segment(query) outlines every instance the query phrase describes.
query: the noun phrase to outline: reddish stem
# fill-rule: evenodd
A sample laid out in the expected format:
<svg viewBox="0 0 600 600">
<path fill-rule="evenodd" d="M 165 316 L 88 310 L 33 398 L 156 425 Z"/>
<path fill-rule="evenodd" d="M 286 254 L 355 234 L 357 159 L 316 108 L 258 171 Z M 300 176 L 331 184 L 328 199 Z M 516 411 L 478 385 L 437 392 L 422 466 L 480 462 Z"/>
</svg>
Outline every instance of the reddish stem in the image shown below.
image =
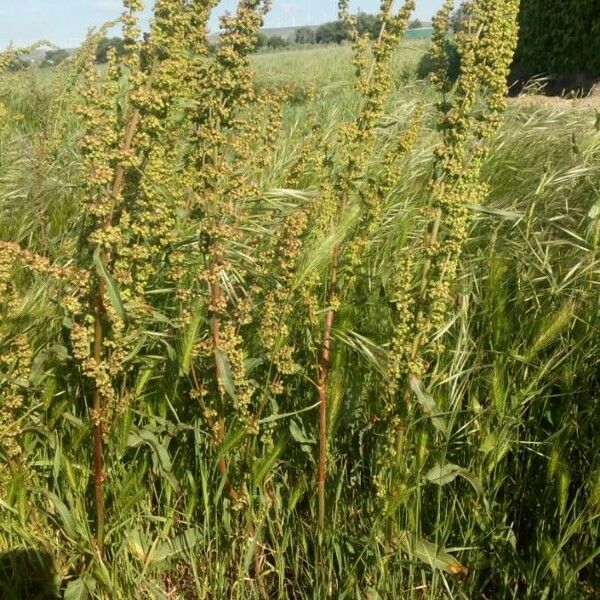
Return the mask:
<svg viewBox="0 0 600 600">
<path fill-rule="evenodd" d="M 328 400 L 328 389 L 331 360 L 332 336 L 335 314 L 333 306 L 337 285 L 337 275 L 339 255 L 339 246 L 334 249 L 330 284 L 328 294 L 329 308 L 326 314 L 321 357 L 319 368 L 318 387 L 319 405 L 318 426 L 319 432 L 317 481 L 318 493 L 318 517 L 319 529 L 323 531 L 325 524 L 325 487 L 327 471 L 327 450 L 328 434 L 327 430 Z"/>
<path fill-rule="evenodd" d="M 96 511 L 96 540 L 99 552 L 103 553 L 104 543 L 105 509 L 104 484 L 105 478 L 103 455 L 103 435 L 102 414 L 105 402 L 97 383 L 94 383 L 92 402 L 94 414 L 93 443 L 93 462 Z M 105 312 L 104 301 L 106 286 L 104 280 L 100 278 L 96 289 L 93 352 L 93 360 L 98 368 L 102 362 L 102 352 L 104 337 L 103 317 Z M 110 191 L 113 201 L 113 211 L 107 216 L 102 224 L 102 229 L 106 230 L 112 225 L 114 216 L 114 204 L 121 192 L 125 177 L 125 166 L 121 162 L 116 168 Z M 139 111 L 135 111 L 131 116 L 128 121 L 121 150 L 125 155 L 131 151 L 133 140 L 140 119 Z M 105 261 L 104 252 L 101 260 Z"/>
<path fill-rule="evenodd" d="M 94 417 L 93 440 L 93 457 L 94 483 L 96 510 L 96 538 L 98 549 L 102 554 L 104 543 L 105 504 L 104 499 L 104 483 L 105 477 L 103 459 L 103 432 L 102 417 L 103 399 L 99 388 L 95 383 L 92 398 Z M 102 321 L 102 316 L 104 312 L 103 299 L 104 289 L 104 282 L 100 280 L 95 310 L 93 357 L 95 364 L 99 367 L 102 361 L 103 330 Z"/>
</svg>

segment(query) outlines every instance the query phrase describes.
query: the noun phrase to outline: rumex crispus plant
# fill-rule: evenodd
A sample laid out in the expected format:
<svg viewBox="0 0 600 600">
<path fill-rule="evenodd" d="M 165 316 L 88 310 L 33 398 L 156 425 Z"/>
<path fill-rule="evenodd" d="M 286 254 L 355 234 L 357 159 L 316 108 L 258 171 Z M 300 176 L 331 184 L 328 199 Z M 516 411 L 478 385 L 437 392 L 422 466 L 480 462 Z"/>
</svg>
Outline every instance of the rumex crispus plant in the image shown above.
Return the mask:
<svg viewBox="0 0 600 600">
<path fill-rule="evenodd" d="M 576 401 L 560 411 L 553 399 L 593 391 L 583 383 L 584 355 L 597 338 L 591 309 L 597 239 L 583 212 L 566 216 L 561 233 L 533 210 L 515 224 L 525 201 L 546 192 L 555 202 L 573 180 L 586 177 L 585 191 L 594 188 L 594 143 L 577 130 L 572 164 L 558 141 L 552 165 L 569 165 L 557 181 L 522 177 L 518 206 L 489 208 L 515 191 L 502 177 L 518 144 L 502 126 L 506 72 L 515 43 L 517 2 L 473 1 L 471 26 L 457 38 L 463 71 L 455 85 L 446 77 L 449 2 L 437 19 L 433 54 L 440 66 L 432 84 L 413 82 L 396 65 L 413 2 L 380 4 L 380 35 L 372 44 L 357 33 L 346 2 L 339 5 L 353 47 L 326 50 L 352 63 L 334 94 L 328 86 L 302 93 L 253 74 L 270 55 L 252 56 L 269 3 L 244 1 L 223 20 L 220 40 L 211 48 L 206 35 L 214 2 L 158 0 L 147 36 L 139 29 L 140 2 L 128 2 L 123 17 L 126 54 L 110 57 L 105 71 L 93 65 L 94 32 L 69 67 L 59 69 L 48 93 L 61 118 L 48 114 L 33 130 L 54 134 L 36 161 L 68 191 L 68 219 L 19 226 L 2 215 L 1 285 L 1 457 L 9 467 L 2 475 L 2 502 L 10 508 L 0 528 L 0 548 L 22 543 L 48 546 L 66 590 L 97 597 L 168 596 L 219 598 L 507 596 L 563 582 L 573 590 L 595 554 L 586 529 L 594 533 L 597 473 L 582 444 L 570 454 L 562 447 L 579 436 Z M 545 498 L 539 533 L 529 547 L 512 522 L 526 524 L 535 510 L 524 494 L 518 509 L 507 500 L 506 480 L 522 476 Z M 543 554 L 549 566 L 527 574 L 511 540 Z M 591 228 L 580 241 L 558 260 L 551 245 L 584 222 Z M 518 236 L 528 230 L 548 264 L 528 265 Z M 3 178 L 2 209 L 18 215 L 32 214 L 13 201 Z M 553 541 L 578 546 L 577 562 L 552 549 Z M 539 142 L 540 116 L 521 128 Z M 507 312 L 519 306 L 523 325 L 513 331 Z M 553 327 L 526 321 L 548 309 Z M 575 460 L 590 481 L 582 485 L 569 463 Z M 59 169 L 66 155 L 76 159 L 77 168 Z M 2 146 L 21 140 L 14 126 Z M 579 340 L 581 350 L 565 350 L 571 336 Z M 510 278 L 501 267 L 504 259 L 515 265 Z M 587 265 L 575 284 L 575 266 Z M 557 434 L 552 422 L 570 423 Z M 558 497 L 557 522 L 550 507 Z M 538 432 L 556 437 L 540 443 Z"/>
</svg>

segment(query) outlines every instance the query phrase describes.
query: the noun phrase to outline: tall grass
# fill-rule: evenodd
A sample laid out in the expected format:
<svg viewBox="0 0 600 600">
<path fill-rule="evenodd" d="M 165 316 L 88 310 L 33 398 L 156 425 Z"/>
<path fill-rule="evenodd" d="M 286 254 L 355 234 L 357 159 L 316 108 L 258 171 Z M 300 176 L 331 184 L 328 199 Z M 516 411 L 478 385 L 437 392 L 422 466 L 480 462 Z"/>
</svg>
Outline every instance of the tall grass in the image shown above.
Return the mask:
<svg viewBox="0 0 600 600">
<path fill-rule="evenodd" d="M 254 56 L 238 46 L 220 61 L 180 34 L 190 25 L 171 1 L 162 3 L 182 20 L 164 19 L 156 36 L 182 45 L 172 54 L 159 47 L 155 66 L 133 62 L 137 41 L 132 40 L 131 61 L 99 77 L 82 56 L 75 69 L 55 70 L 51 81 L 34 71 L 3 76 L 1 103 L 8 112 L 0 127 L 1 348 L 0 487 L 0 597 L 19 598 L 45 587 L 47 597 L 89 598 L 594 598 L 598 593 L 598 517 L 600 513 L 598 320 L 600 137 L 592 111 L 510 104 L 503 124 L 482 159 L 479 180 L 488 183 L 488 194 L 468 207 L 468 232 L 451 289 L 451 307 L 429 338 L 436 352 L 427 355 L 422 376 L 412 389 L 403 382 L 390 416 L 390 374 L 396 361 L 391 336 L 398 324 L 399 266 L 421 249 L 430 219 L 431 186 L 439 170 L 439 91 L 415 76 L 421 42 L 401 42 L 392 61 L 391 93 L 369 133 L 374 141 L 341 209 L 336 202 L 349 155 L 340 140 L 365 101 L 355 83 L 351 48 L 333 48 Z M 113 176 L 123 167 L 123 194 L 105 194 L 105 184 L 90 184 L 98 156 L 80 141 L 95 132 L 93 119 L 76 115 L 81 102 L 72 81 L 99 91 L 121 137 L 136 110 L 143 115 L 134 141 L 139 163 L 122 158 L 122 138 L 98 138 Z M 99 363 L 111 380 L 101 408 L 103 468 L 93 472 L 92 441 L 99 414 L 89 411 L 98 383 L 72 333 L 93 327 L 99 313 L 103 332 Z M 327 392 L 327 476 L 318 531 L 318 381 L 325 315 L 333 310 Z M 260 3 L 248 2 L 229 31 L 253 36 L 260 21 Z M 120 203 L 107 243 L 96 220 L 104 201 Z M 93 476 L 99 477 L 106 509 L 104 533 L 99 536 Z M 335 248 L 342 248 L 338 295 L 330 297 Z M 135 95 L 146 85 L 158 96 Z"/>
</svg>

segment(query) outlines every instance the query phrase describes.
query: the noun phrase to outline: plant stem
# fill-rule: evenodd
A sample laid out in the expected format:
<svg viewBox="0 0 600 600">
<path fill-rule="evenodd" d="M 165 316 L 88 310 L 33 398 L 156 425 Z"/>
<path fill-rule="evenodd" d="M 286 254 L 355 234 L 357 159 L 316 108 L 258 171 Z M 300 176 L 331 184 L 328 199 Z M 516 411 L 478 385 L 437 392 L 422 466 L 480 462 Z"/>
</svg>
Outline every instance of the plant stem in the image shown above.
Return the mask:
<svg viewBox="0 0 600 600">
<path fill-rule="evenodd" d="M 318 518 L 319 530 L 323 530 L 325 526 L 325 489 L 327 465 L 327 422 L 328 400 L 328 387 L 330 370 L 332 333 L 335 315 L 335 311 L 332 305 L 335 299 L 337 283 L 337 274 L 340 250 L 339 245 L 334 248 L 331 275 L 331 280 L 328 293 L 329 308 L 326 314 L 322 349 L 318 381 L 319 406 L 318 425 L 319 433 L 317 487 L 318 487 Z"/>
<path fill-rule="evenodd" d="M 103 433 L 102 414 L 105 403 L 97 383 L 94 383 L 92 402 L 94 414 L 93 447 L 93 460 L 94 482 L 96 513 L 96 541 L 99 552 L 103 554 L 104 544 L 105 508 L 104 483 L 105 479 L 103 453 Z M 99 278 L 95 295 L 93 359 L 98 368 L 102 362 L 102 352 L 104 337 L 103 317 L 105 312 L 104 301 L 106 286 L 104 279 Z M 113 211 L 105 218 L 101 229 L 106 230 L 113 224 L 115 208 L 114 203 L 120 194 L 124 183 L 125 167 L 121 162 L 116 168 L 110 191 L 113 202 Z M 122 146 L 122 153 L 130 152 L 140 116 L 139 111 L 135 110 L 128 119 Z M 106 262 L 103 255 L 101 261 Z"/>
<path fill-rule="evenodd" d="M 104 544 L 105 505 L 104 500 L 104 483 L 105 477 L 103 459 L 103 432 L 102 417 L 103 401 L 99 386 L 95 384 L 93 394 L 94 427 L 93 432 L 93 459 L 94 481 L 96 512 L 96 540 L 99 551 L 102 555 Z M 102 316 L 104 312 L 103 298 L 104 290 L 104 282 L 100 281 L 96 300 L 94 333 L 93 358 L 95 363 L 98 367 L 102 361 L 102 348 L 104 336 L 102 322 Z"/>
<path fill-rule="evenodd" d="M 219 278 L 218 268 L 214 270 L 214 280 L 211 287 L 211 300 L 214 310 L 212 324 L 212 334 L 213 350 L 217 353 L 220 349 L 220 338 L 221 322 L 218 313 L 218 306 L 221 300 L 221 288 Z M 233 501 L 237 500 L 239 496 L 237 492 L 230 483 L 227 475 L 228 469 L 227 463 L 224 457 L 218 458 L 218 468 L 224 483 L 224 487 L 227 494 Z M 220 439 L 215 440 L 219 445 L 222 441 L 225 423 L 223 406 L 222 406 L 217 429 Z M 215 359 L 215 372 L 218 386 L 220 389 L 223 381 L 223 374 L 220 369 L 219 362 Z M 214 267 L 218 267 L 219 260 L 215 260 Z"/>
<path fill-rule="evenodd" d="M 215 352 L 220 350 L 220 335 L 221 323 L 218 313 L 218 306 L 221 300 L 221 288 L 218 273 L 216 271 L 211 290 L 211 301 L 215 309 L 213 316 L 212 328 L 213 348 Z M 258 588 L 261 599 L 266 599 L 269 597 L 267 592 L 261 567 L 262 559 L 262 551 L 257 541 L 254 553 L 254 562 L 255 574 Z M 233 502 L 238 502 L 240 495 L 231 484 L 228 477 L 228 467 L 226 459 L 223 457 L 218 458 L 218 468 L 224 484 L 224 488 L 226 493 Z M 222 407 L 219 423 L 217 430 L 222 438 L 215 441 L 221 444 L 225 426 L 224 413 L 224 407 Z M 218 386 L 220 387 L 223 380 L 223 375 L 219 366 L 219 362 L 215 360 L 215 369 Z M 214 264 L 216 265 L 220 264 L 218 260 Z M 253 533 L 256 537 L 257 532 Z"/>
</svg>

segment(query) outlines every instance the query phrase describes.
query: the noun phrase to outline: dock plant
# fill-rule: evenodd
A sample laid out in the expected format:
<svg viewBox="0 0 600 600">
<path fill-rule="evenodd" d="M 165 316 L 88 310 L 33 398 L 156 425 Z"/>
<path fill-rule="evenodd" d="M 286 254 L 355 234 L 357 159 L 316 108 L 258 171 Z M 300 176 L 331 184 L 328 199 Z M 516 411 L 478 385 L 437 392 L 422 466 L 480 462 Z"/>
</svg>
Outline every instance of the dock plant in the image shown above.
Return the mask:
<svg viewBox="0 0 600 600">
<path fill-rule="evenodd" d="M 351 14 L 349 1 L 338 1 L 338 25 L 348 44 L 275 53 L 258 50 L 272 3 L 266 0 L 242 0 L 220 18 L 218 35 L 209 34 L 218 0 L 124 0 L 121 17 L 92 31 L 68 62 L 44 73 L 21 61 L 38 46 L 0 52 L 0 569 L 0 587 L 12 572 L 14 593 L 28 598 L 30 563 L 49 566 L 47 589 L 66 598 L 476 598 L 595 597 L 600 469 L 594 425 L 598 415 L 598 206 L 600 139 L 590 115 L 507 104 L 507 79 L 518 37 L 519 0 L 474 0 L 464 3 L 467 25 L 454 35 L 449 25 L 456 2 L 447 0 L 435 18 L 431 43 L 404 39 L 416 2 L 380 1 L 377 35 L 361 34 L 362 16 Z M 95 64 L 96 46 L 118 24 L 124 41 L 123 54 L 110 53 L 105 67 Z M 427 82 L 416 78 L 416 61 L 425 48 L 435 69 Z M 450 78 L 451 52 L 460 57 L 459 79 Z"/>
<path fill-rule="evenodd" d="M 396 273 L 396 316 L 391 348 L 390 383 L 386 420 L 390 425 L 389 454 L 397 463 L 392 469 L 403 470 L 403 444 L 406 431 L 401 415 L 411 413 L 418 403 L 431 419 L 435 429 L 443 433 L 446 425 L 434 400 L 426 390 L 427 373 L 445 351 L 444 334 L 452 320 L 459 301 L 460 267 L 476 208 L 484 203 L 489 189 L 480 171 L 502 120 L 506 99 L 506 81 L 517 41 L 518 2 L 474 2 L 463 5 L 470 17 L 469 27 L 456 35 L 456 42 L 461 60 L 460 74 L 455 85 L 448 80 L 449 18 L 455 2 L 447 1 L 436 17 L 431 55 L 437 67 L 431 78 L 440 96 L 438 104 L 440 144 L 434 150 L 434 173 L 429 183 L 430 203 L 422 210 L 426 228 L 416 245 L 407 249 L 399 261 Z"/>
</svg>

